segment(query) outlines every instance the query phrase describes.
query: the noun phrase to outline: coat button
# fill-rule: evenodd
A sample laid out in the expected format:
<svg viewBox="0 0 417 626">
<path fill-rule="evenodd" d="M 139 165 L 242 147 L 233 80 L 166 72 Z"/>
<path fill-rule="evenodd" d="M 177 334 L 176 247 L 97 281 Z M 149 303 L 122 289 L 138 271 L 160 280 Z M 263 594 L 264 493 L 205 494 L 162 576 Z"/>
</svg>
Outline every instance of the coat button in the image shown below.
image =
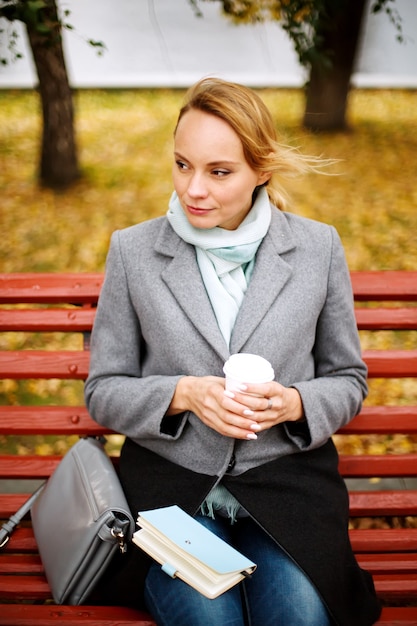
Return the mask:
<svg viewBox="0 0 417 626">
<path fill-rule="evenodd" d="M 229 472 L 234 468 L 236 461 L 235 455 L 233 453 L 230 460 L 230 461 L 227 468 L 227 472 Z"/>
</svg>

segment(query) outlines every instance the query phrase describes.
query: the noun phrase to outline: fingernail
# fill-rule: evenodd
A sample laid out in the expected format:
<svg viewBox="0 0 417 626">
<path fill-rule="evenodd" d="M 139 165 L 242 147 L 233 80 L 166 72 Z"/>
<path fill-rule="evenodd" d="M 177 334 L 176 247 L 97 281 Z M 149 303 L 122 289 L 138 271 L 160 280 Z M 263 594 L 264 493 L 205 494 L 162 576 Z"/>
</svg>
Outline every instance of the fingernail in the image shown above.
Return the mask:
<svg viewBox="0 0 417 626">
<path fill-rule="evenodd" d="M 255 431 L 259 431 L 261 427 L 260 426 L 258 423 L 255 423 L 251 424 L 250 428 Z"/>
<path fill-rule="evenodd" d="M 254 415 L 254 411 L 253 411 L 249 409 L 245 409 L 243 412 L 243 414 L 247 416 L 251 416 Z"/>
<path fill-rule="evenodd" d="M 229 390 L 226 390 L 225 388 L 224 392 L 224 396 L 225 395 L 230 398 L 235 398 L 235 394 Z"/>
<path fill-rule="evenodd" d="M 236 388 L 241 391 L 245 391 L 247 390 L 247 386 L 245 384 L 241 383 L 240 383 L 236 385 Z"/>
<path fill-rule="evenodd" d="M 255 440 L 257 439 L 257 435 L 254 433 L 248 433 L 246 437 L 247 439 L 251 440 Z"/>
</svg>

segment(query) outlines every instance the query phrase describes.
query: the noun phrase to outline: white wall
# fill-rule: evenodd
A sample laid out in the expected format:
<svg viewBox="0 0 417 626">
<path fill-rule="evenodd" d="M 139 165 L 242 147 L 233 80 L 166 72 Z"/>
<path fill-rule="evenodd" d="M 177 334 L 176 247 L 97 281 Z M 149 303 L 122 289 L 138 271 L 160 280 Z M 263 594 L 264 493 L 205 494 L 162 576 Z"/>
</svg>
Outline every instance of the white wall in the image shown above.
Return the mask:
<svg viewBox="0 0 417 626">
<path fill-rule="evenodd" d="M 298 87 L 303 84 L 305 76 L 286 34 L 277 23 L 260 24 L 255 26 L 234 26 L 220 14 L 220 3 L 203 1 L 200 5 L 205 18 L 197 18 L 187 0 L 111 0 L 58 0 L 61 6 L 72 10 L 68 21 L 76 27 L 76 32 L 66 32 L 64 38 L 66 57 L 71 83 L 74 87 L 130 87 L 187 86 L 208 73 L 254 86 Z M 417 0 L 395 0 L 395 6 L 402 17 L 406 44 L 396 42 L 396 32 L 385 14 L 367 16 L 353 83 L 361 87 L 417 87 Z M 20 88 L 33 87 L 37 82 L 30 51 L 27 46 L 24 31 L 20 30 L 21 34 L 20 43 L 25 59 L 0 67 L 0 88 Z M 99 58 L 92 48 L 85 43 L 84 37 L 105 41 L 107 51 Z M 16 28 L 0 20 L 0 28 Z"/>
</svg>

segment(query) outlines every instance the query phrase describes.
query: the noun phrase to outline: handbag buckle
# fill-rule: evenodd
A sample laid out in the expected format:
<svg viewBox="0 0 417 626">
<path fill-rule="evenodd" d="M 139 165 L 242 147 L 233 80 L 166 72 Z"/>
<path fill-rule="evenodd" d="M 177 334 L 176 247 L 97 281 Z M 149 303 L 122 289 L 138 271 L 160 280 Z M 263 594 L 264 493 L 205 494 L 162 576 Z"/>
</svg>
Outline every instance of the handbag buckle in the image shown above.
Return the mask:
<svg viewBox="0 0 417 626">
<path fill-rule="evenodd" d="M 123 531 L 119 528 L 115 527 L 111 529 L 111 535 L 117 540 L 119 547 L 120 553 L 123 554 L 127 551 L 127 547 L 125 539 L 125 535 Z"/>
</svg>

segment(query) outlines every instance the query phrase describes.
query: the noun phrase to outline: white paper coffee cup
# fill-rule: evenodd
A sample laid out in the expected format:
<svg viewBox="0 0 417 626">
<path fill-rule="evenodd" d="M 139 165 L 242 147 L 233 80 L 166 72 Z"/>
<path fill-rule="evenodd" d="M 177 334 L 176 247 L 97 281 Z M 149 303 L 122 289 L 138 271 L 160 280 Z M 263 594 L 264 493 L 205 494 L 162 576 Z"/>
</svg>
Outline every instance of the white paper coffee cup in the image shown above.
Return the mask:
<svg viewBox="0 0 417 626">
<path fill-rule="evenodd" d="M 270 363 L 262 357 L 254 354 L 244 353 L 238 353 L 232 355 L 225 363 L 223 369 L 226 378 L 225 385 L 227 390 L 232 391 L 238 391 L 241 384 L 258 383 L 271 382 L 274 378 L 274 371 Z"/>
</svg>

